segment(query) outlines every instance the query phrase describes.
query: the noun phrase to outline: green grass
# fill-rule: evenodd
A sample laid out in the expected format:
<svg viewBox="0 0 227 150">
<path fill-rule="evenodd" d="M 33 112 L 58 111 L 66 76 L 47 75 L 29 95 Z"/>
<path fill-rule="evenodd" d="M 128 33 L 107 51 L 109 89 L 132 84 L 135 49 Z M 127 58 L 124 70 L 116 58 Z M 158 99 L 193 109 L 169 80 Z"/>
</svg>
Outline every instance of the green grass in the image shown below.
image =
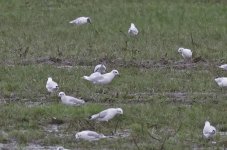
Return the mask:
<svg viewBox="0 0 227 150">
<path fill-rule="evenodd" d="M 213 125 L 217 127 L 218 131 L 225 132 L 227 128 L 226 109 L 227 104 L 225 90 L 218 87 L 214 81 L 216 76 L 226 76 L 225 72 L 217 68 L 219 64 L 224 63 L 227 56 L 225 51 L 227 46 L 227 4 L 225 0 L 145 0 L 141 1 L 135 0 L 95 0 L 91 1 L 73 0 L 19 0 L 1 0 L 0 5 L 0 89 L 0 131 L 0 143 L 10 143 L 15 140 L 21 148 L 33 143 L 45 146 L 60 145 L 72 149 L 190 149 L 195 147 L 212 148 L 211 143 L 201 138 L 205 120 L 210 120 Z M 115 78 L 110 85 L 102 86 L 96 86 L 82 79 L 82 76 L 90 74 L 94 66 L 103 61 L 109 70 L 116 69 L 120 72 L 120 76 Z M 59 83 L 60 90 L 69 95 L 83 98 L 88 104 L 81 107 L 71 107 L 62 105 L 56 93 L 48 97 L 45 87 L 46 81 L 49 76 Z M 130 131 L 130 136 L 116 139 L 106 139 L 95 142 L 76 141 L 74 136 L 77 131 L 88 129 L 109 135 L 113 133 L 117 121 L 119 122 L 117 132 Z M 87 120 L 88 116 L 110 107 L 123 107 L 124 115 L 115 118 L 108 123 L 98 123 Z M 177 52 L 178 47 L 192 48 L 194 58 L 201 56 L 206 62 L 199 62 L 187 67 L 182 61 L 181 57 Z M 92 25 L 76 26 L 67 23 L 78 16 L 90 16 L 92 20 Z M 47 132 L 46 130 L 51 124 L 53 116 L 65 122 L 58 126 L 59 132 Z M 136 38 L 132 38 L 127 35 L 127 31 L 131 22 L 135 23 L 139 30 L 139 34 Z M 217 135 L 215 148 L 222 148 L 227 139 L 225 136 Z M 36 62 L 49 57 L 61 61 L 58 63 L 49 62 L 40 63 Z M 71 64 L 73 68 L 63 68 L 64 64 Z"/>
</svg>

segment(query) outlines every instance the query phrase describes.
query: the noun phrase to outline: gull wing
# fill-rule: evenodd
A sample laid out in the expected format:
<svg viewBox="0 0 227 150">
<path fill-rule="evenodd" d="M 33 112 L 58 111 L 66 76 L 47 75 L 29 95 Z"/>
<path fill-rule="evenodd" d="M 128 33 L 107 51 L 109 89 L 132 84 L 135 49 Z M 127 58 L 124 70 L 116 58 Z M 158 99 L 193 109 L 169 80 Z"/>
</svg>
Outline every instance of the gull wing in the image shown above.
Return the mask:
<svg viewBox="0 0 227 150">
<path fill-rule="evenodd" d="M 70 103 L 77 104 L 83 104 L 85 102 L 83 100 L 70 96 L 68 96 L 68 99 Z"/>
<path fill-rule="evenodd" d="M 47 88 L 50 89 L 55 89 L 59 86 L 58 85 L 56 82 L 52 81 L 53 82 L 48 82 L 46 85 Z"/>
<path fill-rule="evenodd" d="M 105 110 L 99 113 L 97 118 L 103 118 L 107 116 L 108 114 L 108 110 Z"/>
<path fill-rule="evenodd" d="M 87 133 L 87 135 L 95 138 L 100 138 L 100 134 L 97 133 L 93 131 L 91 131 Z"/>
<path fill-rule="evenodd" d="M 100 72 L 94 72 L 96 73 L 92 73 L 89 77 L 91 81 L 96 82 L 103 79 L 104 78 Z"/>
</svg>

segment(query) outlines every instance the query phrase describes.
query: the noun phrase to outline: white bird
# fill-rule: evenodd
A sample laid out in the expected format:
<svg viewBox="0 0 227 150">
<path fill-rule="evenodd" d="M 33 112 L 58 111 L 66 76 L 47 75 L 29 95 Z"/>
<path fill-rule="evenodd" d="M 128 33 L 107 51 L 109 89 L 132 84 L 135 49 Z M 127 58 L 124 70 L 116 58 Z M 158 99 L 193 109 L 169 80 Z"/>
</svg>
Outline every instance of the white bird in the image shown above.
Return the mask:
<svg viewBox="0 0 227 150">
<path fill-rule="evenodd" d="M 103 64 L 99 64 L 95 66 L 94 71 L 95 72 L 101 72 L 99 73 L 104 74 L 106 71 L 106 66 Z"/>
<path fill-rule="evenodd" d="M 63 104 L 74 106 L 78 106 L 84 104 L 85 102 L 85 101 L 71 96 L 67 96 L 64 92 L 60 92 L 59 95 L 60 98 L 61 96 L 61 100 Z"/>
<path fill-rule="evenodd" d="M 113 118 L 118 114 L 123 114 L 123 110 L 120 108 L 110 108 L 105 110 L 104 110 L 99 113 L 93 115 L 89 117 L 90 120 L 105 121 L 107 122 Z"/>
<path fill-rule="evenodd" d="M 91 21 L 90 17 L 78 17 L 80 18 L 76 18 L 76 19 L 69 22 L 69 23 L 79 25 L 83 25 L 89 23 L 91 23 Z"/>
<path fill-rule="evenodd" d="M 46 85 L 46 90 L 47 88 L 48 92 L 52 92 L 51 93 L 58 90 L 59 87 L 57 83 L 53 81 L 51 77 L 48 77 L 48 79 Z"/>
<path fill-rule="evenodd" d="M 92 131 L 86 130 L 84 131 L 83 131 L 76 133 L 75 138 L 77 139 L 81 139 L 91 141 L 99 140 L 100 139 L 105 138 L 107 137 L 102 134 L 99 134 L 99 133 Z"/>
<path fill-rule="evenodd" d="M 138 30 L 132 22 L 131 25 L 128 31 L 128 34 L 131 36 L 135 36 L 140 32 Z"/>
<path fill-rule="evenodd" d="M 192 58 L 192 51 L 190 49 L 180 48 L 179 47 L 178 52 L 182 54 L 180 55 L 182 55 L 184 59 L 189 60 Z"/>
<path fill-rule="evenodd" d="M 205 125 L 203 129 L 203 133 L 204 137 L 208 139 L 213 137 L 214 135 L 215 137 L 216 131 L 215 127 L 211 126 L 209 121 L 205 121 Z"/>
<path fill-rule="evenodd" d="M 221 65 L 218 67 L 224 70 L 227 70 L 227 64 L 222 64 L 224 65 Z"/>
<path fill-rule="evenodd" d="M 215 80 L 219 87 L 227 87 L 227 77 L 218 77 L 220 78 L 215 78 Z"/>
<path fill-rule="evenodd" d="M 116 70 L 112 70 L 111 72 L 104 74 L 102 74 L 98 72 L 93 73 L 89 76 L 83 76 L 83 79 L 87 80 L 93 83 L 94 84 L 103 85 L 108 84 L 113 80 L 116 75 L 119 75 L 119 72 Z"/>
</svg>

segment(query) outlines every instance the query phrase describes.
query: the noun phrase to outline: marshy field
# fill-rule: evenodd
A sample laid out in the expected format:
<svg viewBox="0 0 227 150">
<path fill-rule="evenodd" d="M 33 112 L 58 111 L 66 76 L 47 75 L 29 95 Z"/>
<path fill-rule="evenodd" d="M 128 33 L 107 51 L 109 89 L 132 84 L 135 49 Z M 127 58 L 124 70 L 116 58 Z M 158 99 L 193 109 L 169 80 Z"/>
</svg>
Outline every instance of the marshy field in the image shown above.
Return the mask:
<svg viewBox="0 0 227 150">
<path fill-rule="evenodd" d="M 92 0 L 88 1 L 80 0 L 0 0 L 0 7 L 0 141 L 0 149 L 9 150 L 26 149 L 56 149 L 58 145 L 68 149 L 88 150 L 113 149 L 125 150 L 129 149 L 133 150 L 160 149 L 223 149 L 227 147 L 227 89 L 218 87 L 214 80 L 215 77 L 227 76 L 227 72 L 216 67 L 227 62 L 227 0 Z M 100 63 L 106 64 L 107 70 L 117 69 L 120 74 L 110 84 L 102 86 L 93 84 L 83 79 L 82 76 L 91 74 L 95 66 Z M 121 107 L 125 113 L 116 117 L 108 122 L 97 122 L 88 120 L 89 116 L 110 107 Z M 115 137 L 92 142 L 75 139 L 75 134 L 83 130 L 91 130 Z M 82 98 L 87 104 L 78 107 L 68 106 L 62 104 L 57 94 L 63 90 L 66 94 Z M 210 121 L 212 125 L 216 127 L 217 131 L 214 141 L 204 139 L 202 135 L 205 120 Z M 177 50 L 180 46 L 193 50 L 193 57 L 191 62 L 185 62 Z M 59 84 L 59 91 L 49 95 L 45 87 L 48 76 Z M 90 16 L 92 23 L 81 26 L 69 24 L 69 21 L 81 16 Z M 139 31 L 138 36 L 131 38 L 128 34 L 128 29 L 131 23 L 135 24 Z"/>
</svg>

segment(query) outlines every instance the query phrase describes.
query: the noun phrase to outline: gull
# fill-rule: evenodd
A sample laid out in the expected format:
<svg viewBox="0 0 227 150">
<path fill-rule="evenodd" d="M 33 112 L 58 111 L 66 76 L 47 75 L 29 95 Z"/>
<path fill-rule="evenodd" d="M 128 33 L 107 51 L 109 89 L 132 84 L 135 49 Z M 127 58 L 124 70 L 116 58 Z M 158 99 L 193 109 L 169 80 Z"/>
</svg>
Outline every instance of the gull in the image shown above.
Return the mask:
<svg viewBox="0 0 227 150">
<path fill-rule="evenodd" d="M 77 98 L 75 98 L 71 96 L 67 96 L 64 92 L 60 92 L 59 95 L 60 98 L 61 96 L 61 100 L 63 104 L 74 106 L 78 106 L 85 103 L 85 101 Z"/>
<path fill-rule="evenodd" d="M 69 23 L 79 25 L 88 24 L 86 23 L 91 23 L 91 21 L 90 17 L 78 17 L 80 18 L 76 18 L 76 19 L 69 22 Z"/>
<path fill-rule="evenodd" d="M 190 49 L 180 48 L 179 47 L 178 52 L 182 54 L 180 55 L 182 55 L 184 59 L 189 60 L 192 58 L 192 51 Z"/>
<path fill-rule="evenodd" d="M 107 137 L 102 134 L 100 134 L 96 132 L 88 130 L 84 130 L 86 131 L 83 131 L 76 133 L 75 138 L 77 139 L 81 139 L 91 141 L 99 140 L 100 139 L 105 138 Z"/>
<path fill-rule="evenodd" d="M 216 83 L 217 83 L 219 87 L 226 87 L 227 85 L 227 77 L 218 77 L 220 78 L 216 78 L 214 79 Z"/>
<path fill-rule="evenodd" d="M 48 77 L 47 84 L 46 82 L 46 87 L 47 91 L 51 93 L 58 90 L 59 87 L 57 83 L 53 81 L 51 77 Z"/>
<path fill-rule="evenodd" d="M 128 31 L 128 34 L 131 36 L 136 36 L 137 35 L 139 31 L 138 30 L 132 22 L 131 25 Z"/>
<path fill-rule="evenodd" d="M 120 108 L 110 108 L 105 110 L 104 110 L 99 113 L 93 115 L 89 117 L 90 120 L 105 121 L 107 122 L 113 118 L 118 114 L 123 114 L 123 110 Z"/>
<path fill-rule="evenodd" d="M 94 71 L 95 72 L 101 72 L 99 73 L 104 74 L 106 71 L 106 66 L 102 64 L 99 64 L 95 66 Z"/>
<path fill-rule="evenodd" d="M 216 131 L 215 127 L 211 126 L 209 121 L 205 121 L 205 125 L 203 129 L 203 134 L 206 139 L 212 138 L 216 133 Z"/>
<path fill-rule="evenodd" d="M 219 66 L 218 67 L 224 70 L 227 70 L 227 64 L 224 64 Z"/>
<path fill-rule="evenodd" d="M 108 84 L 113 80 L 116 75 L 119 75 L 119 72 L 116 70 L 112 70 L 111 72 L 104 74 L 102 74 L 99 72 L 92 73 L 90 76 L 83 76 L 83 79 L 87 80 L 93 83 L 94 84 L 103 85 Z"/>
</svg>

